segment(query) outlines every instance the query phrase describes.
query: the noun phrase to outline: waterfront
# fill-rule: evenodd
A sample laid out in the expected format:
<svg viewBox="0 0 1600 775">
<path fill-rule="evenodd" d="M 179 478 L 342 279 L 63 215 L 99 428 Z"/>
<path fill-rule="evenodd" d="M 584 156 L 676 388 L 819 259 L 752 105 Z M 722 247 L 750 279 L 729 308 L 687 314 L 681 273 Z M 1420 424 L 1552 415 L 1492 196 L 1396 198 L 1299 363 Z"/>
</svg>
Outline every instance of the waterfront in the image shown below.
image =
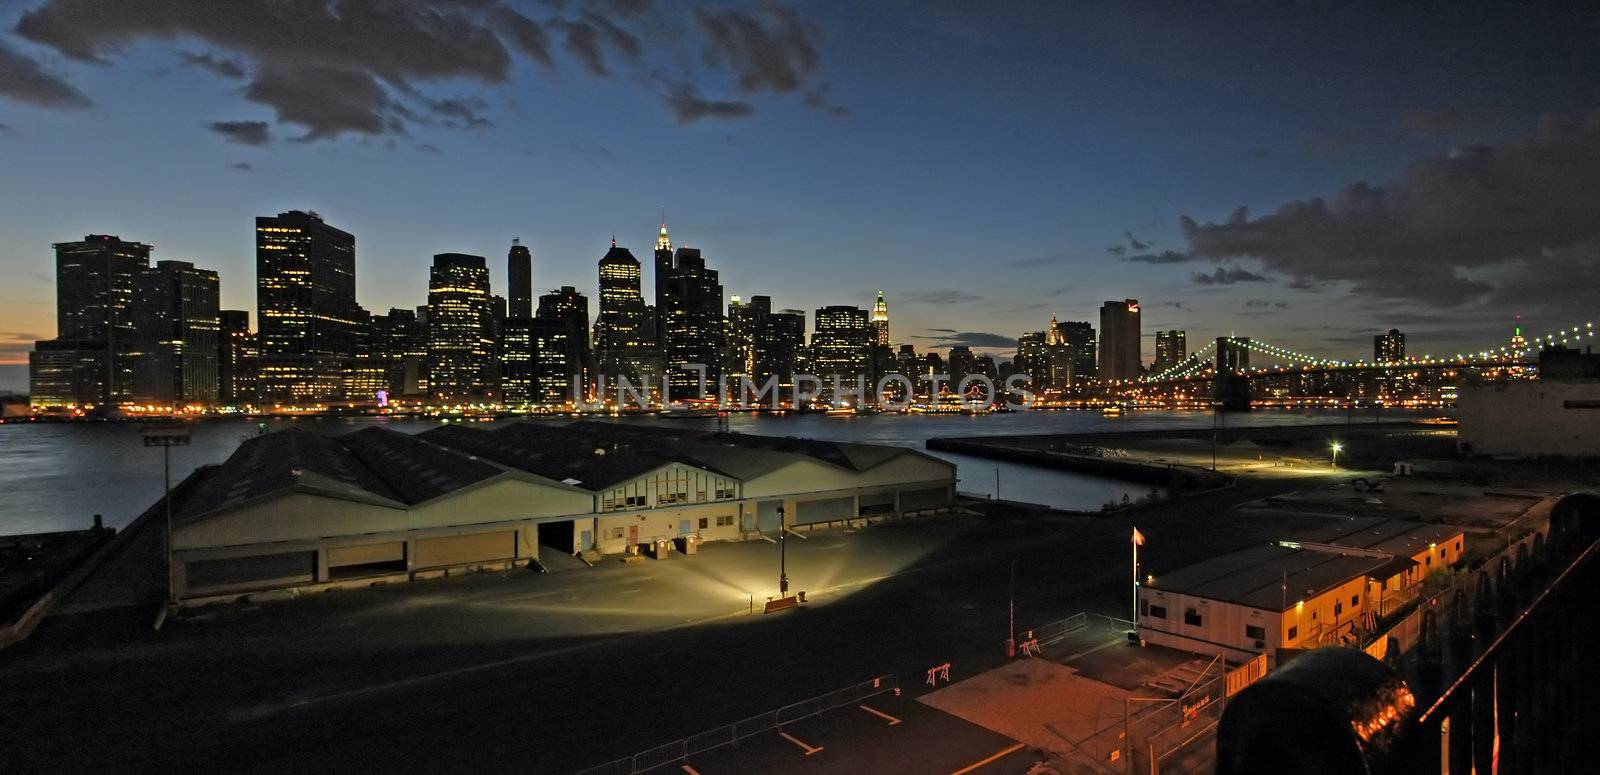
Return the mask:
<svg viewBox="0 0 1600 775">
<path fill-rule="evenodd" d="M 143 448 L 137 423 L 33 423 L 0 425 L 0 489 L 6 496 L 0 507 L 0 535 L 85 528 L 98 512 L 110 526 L 123 527 L 160 496 L 162 459 L 159 450 Z M 979 416 L 956 415 L 774 416 L 735 413 L 729 420 L 731 431 L 906 446 L 921 449 L 927 437 L 1035 433 L 1069 433 L 1211 426 L 1210 412 L 1137 411 L 1115 419 L 1084 411 L 1045 411 Z M 960 491 L 989 495 L 995 493 L 995 471 L 999 471 L 1000 494 L 1007 499 L 1046 504 L 1059 508 L 1092 510 L 1127 493 L 1132 499 L 1147 494 L 1149 486 L 1027 466 L 939 453 L 959 466 Z M 172 448 L 174 484 L 198 466 L 223 461 L 242 440 L 258 432 L 255 419 L 224 419 L 196 423 L 191 446 Z M 375 423 L 414 434 L 439 424 L 432 418 L 276 418 L 265 420 L 268 430 L 295 425 L 325 434 L 338 435 Z M 1227 415 L 1228 425 L 1280 425 L 1347 421 L 1344 412 L 1271 410 Z M 625 422 L 666 422 L 710 429 L 715 419 L 673 419 L 642 416 L 618 419 Z M 1434 416 L 1435 412 L 1388 411 L 1383 417 L 1396 419 Z M 564 416 L 533 421 L 565 423 L 574 418 Z M 1355 422 L 1372 422 L 1371 413 L 1354 417 Z"/>
</svg>

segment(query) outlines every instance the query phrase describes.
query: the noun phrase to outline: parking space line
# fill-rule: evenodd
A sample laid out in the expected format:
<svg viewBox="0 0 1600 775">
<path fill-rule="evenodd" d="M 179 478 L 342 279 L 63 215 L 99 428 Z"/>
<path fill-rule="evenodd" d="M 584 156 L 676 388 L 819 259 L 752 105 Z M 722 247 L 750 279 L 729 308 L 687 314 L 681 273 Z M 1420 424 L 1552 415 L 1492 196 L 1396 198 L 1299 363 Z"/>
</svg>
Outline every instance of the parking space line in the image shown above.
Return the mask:
<svg viewBox="0 0 1600 775">
<path fill-rule="evenodd" d="M 822 747 L 814 747 L 784 731 L 779 731 L 779 735 L 799 747 L 804 751 L 804 755 L 809 756 L 824 750 Z"/>
<path fill-rule="evenodd" d="M 998 752 L 982 760 L 973 763 L 961 769 L 954 771 L 951 775 L 964 775 L 1011 754 L 1025 747 L 1022 743 L 1017 743 Z"/>
<path fill-rule="evenodd" d="M 681 765 L 682 770 L 688 775 L 701 775 L 698 771 L 686 763 Z"/>
<path fill-rule="evenodd" d="M 890 727 L 902 723 L 902 720 L 888 714 L 862 704 L 857 707 L 865 711 L 888 721 Z"/>
</svg>

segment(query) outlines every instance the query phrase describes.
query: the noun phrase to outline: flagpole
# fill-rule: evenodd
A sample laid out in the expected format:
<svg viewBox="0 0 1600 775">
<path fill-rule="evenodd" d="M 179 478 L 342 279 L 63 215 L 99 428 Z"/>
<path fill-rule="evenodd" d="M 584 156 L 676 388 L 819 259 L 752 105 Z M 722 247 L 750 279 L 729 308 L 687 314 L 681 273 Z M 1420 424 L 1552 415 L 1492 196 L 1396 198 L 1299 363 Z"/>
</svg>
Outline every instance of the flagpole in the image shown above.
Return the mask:
<svg viewBox="0 0 1600 775">
<path fill-rule="evenodd" d="M 1131 538 L 1132 542 L 1133 574 L 1133 605 L 1131 621 L 1133 622 L 1134 631 L 1137 632 L 1138 590 L 1139 585 L 1138 574 L 1138 548 L 1139 544 L 1137 528 L 1135 526 L 1133 535 Z"/>
</svg>

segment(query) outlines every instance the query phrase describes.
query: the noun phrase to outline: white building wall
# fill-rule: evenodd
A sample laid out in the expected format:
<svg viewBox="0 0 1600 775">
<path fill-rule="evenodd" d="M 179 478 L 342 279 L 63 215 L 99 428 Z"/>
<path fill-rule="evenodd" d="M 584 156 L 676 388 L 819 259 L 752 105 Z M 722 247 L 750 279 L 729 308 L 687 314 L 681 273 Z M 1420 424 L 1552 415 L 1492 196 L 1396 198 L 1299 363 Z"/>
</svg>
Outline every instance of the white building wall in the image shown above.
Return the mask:
<svg viewBox="0 0 1600 775">
<path fill-rule="evenodd" d="M 1464 451 L 1489 455 L 1590 457 L 1600 455 L 1600 380 L 1537 380 L 1466 386 L 1460 389 L 1458 400 L 1458 442 Z"/>
</svg>

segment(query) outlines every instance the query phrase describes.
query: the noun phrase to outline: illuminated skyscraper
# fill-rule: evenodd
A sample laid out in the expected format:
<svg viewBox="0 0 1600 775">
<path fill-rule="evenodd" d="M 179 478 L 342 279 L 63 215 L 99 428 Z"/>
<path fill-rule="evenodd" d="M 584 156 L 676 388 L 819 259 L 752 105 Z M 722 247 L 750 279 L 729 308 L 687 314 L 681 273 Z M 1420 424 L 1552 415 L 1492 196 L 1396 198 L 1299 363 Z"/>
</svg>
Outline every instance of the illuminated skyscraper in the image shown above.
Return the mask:
<svg viewBox="0 0 1600 775">
<path fill-rule="evenodd" d="M 728 303 L 726 319 L 726 356 L 724 364 L 724 372 L 732 389 L 737 389 L 739 377 L 754 378 L 756 343 L 760 323 L 756 308 L 742 301 L 739 296 L 732 296 Z"/>
<path fill-rule="evenodd" d="M 1397 329 L 1392 329 L 1387 333 L 1374 336 L 1374 360 L 1378 362 L 1396 362 L 1405 360 L 1405 335 Z M 1517 333 L 1520 337 L 1520 328 Z"/>
<path fill-rule="evenodd" d="M 886 347 L 890 346 L 889 317 L 887 306 L 883 290 L 879 290 L 871 312 L 871 321 L 874 332 L 874 343 L 879 346 Z"/>
<path fill-rule="evenodd" d="M 430 272 L 427 318 L 429 392 L 436 402 L 484 401 L 495 397 L 492 383 L 494 346 L 493 338 L 494 324 L 490 300 L 488 271 L 484 257 L 455 253 L 435 254 Z"/>
<path fill-rule="evenodd" d="M 599 263 L 599 314 L 595 326 L 595 346 L 601 375 L 608 385 L 614 384 L 619 377 L 627 377 L 634 385 L 641 385 L 645 379 L 654 380 L 660 372 L 660 351 L 657 345 L 656 331 L 649 327 L 646 306 L 642 297 L 640 265 L 628 249 L 617 247 L 613 238 L 611 247 Z"/>
<path fill-rule="evenodd" d="M 1152 370 L 1158 373 L 1177 366 L 1187 357 L 1186 342 L 1186 332 L 1182 330 L 1167 330 L 1156 332 L 1156 355 Z"/>
<path fill-rule="evenodd" d="M 218 339 L 218 392 L 219 402 L 225 405 L 238 406 L 253 404 L 255 400 L 255 379 L 258 355 L 256 336 L 250 331 L 248 310 L 219 310 L 220 329 Z"/>
<path fill-rule="evenodd" d="M 722 371 L 721 355 L 723 348 L 722 288 L 716 271 L 707 268 L 699 249 L 679 247 L 674 254 L 672 265 L 666 274 L 665 293 L 656 309 L 657 319 L 666 325 L 665 349 L 667 373 L 675 398 L 691 398 L 697 395 L 700 377 L 697 371 L 679 368 L 687 364 L 704 365 L 707 396 L 714 398 Z M 663 285 L 658 277 L 658 289 Z"/>
<path fill-rule="evenodd" d="M 532 276 L 531 255 L 529 248 L 520 244 L 520 239 L 514 239 L 507 258 L 508 266 L 507 276 L 508 286 L 506 297 L 508 301 L 507 318 L 528 318 L 533 316 Z"/>
<path fill-rule="evenodd" d="M 34 405 L 111 405 L 131 399 L 134 393 L 134 361 L 141 339 L 134 307 L 141 275 L 149 269 L 151 246 L 108 235 L 87 235 L 82 242 L 55 243 L 57 286 L 57 338 L 46 345 L 42 342 L 35 346 L 43 372 L 29 371 Z"/>
<path fill-rule="evenodd" d="M 274 217 L 256 217 L 258 337 L 261 351 L 258 379 L 259 400 L 264 404 L 306 404 L 336 400 L 340 394 L 342 368 L 355 356 L 356 330 L 361 314 L 356 303 L 354 236 L 326 224 L 315 212 L 289 211 Z"/>
<path fill-rule="evenodd" d="M 164 405 L 215 404 L 218 398 L 219 279 L 216 271 L 196 268 L 191 262 L 162 261 L 141 274 L 135 306 L 140 346 L 135 368 L 135 399 Z"/>
<path fill-rule="evenodd" d="M 1137 300 L 1126 299 L 1122 301 L 1108 301 L 1103 304 L 1100 313 L 1100 340 L 1099 377 L 1103 380 L 1127 381 L 1138 377 L 1142 369 L 1140 307 Z"/>
<path fill-rule="evenodd" d="M 655 315 L 653 335 L 656 346 L 663 352 L 668 351 L 668 317 L 664 312 L 668 307 L 667 297 L 674 256 L 664 217 L 664 215 L 654 252 L 653 274 Z"/>
<path fill-rule="evenodd" d="M 853 391 L 857 385 L 858 377 L 868 377 L 869 352 L 874 337 L 866 309 L 841 304 L 817 308 L 810 349 L 810 367 L 813 373 L 820 378 L 825 396 L 831 392 L 833 378 L 837 376 L 843 389 Z"/>
</svg>

